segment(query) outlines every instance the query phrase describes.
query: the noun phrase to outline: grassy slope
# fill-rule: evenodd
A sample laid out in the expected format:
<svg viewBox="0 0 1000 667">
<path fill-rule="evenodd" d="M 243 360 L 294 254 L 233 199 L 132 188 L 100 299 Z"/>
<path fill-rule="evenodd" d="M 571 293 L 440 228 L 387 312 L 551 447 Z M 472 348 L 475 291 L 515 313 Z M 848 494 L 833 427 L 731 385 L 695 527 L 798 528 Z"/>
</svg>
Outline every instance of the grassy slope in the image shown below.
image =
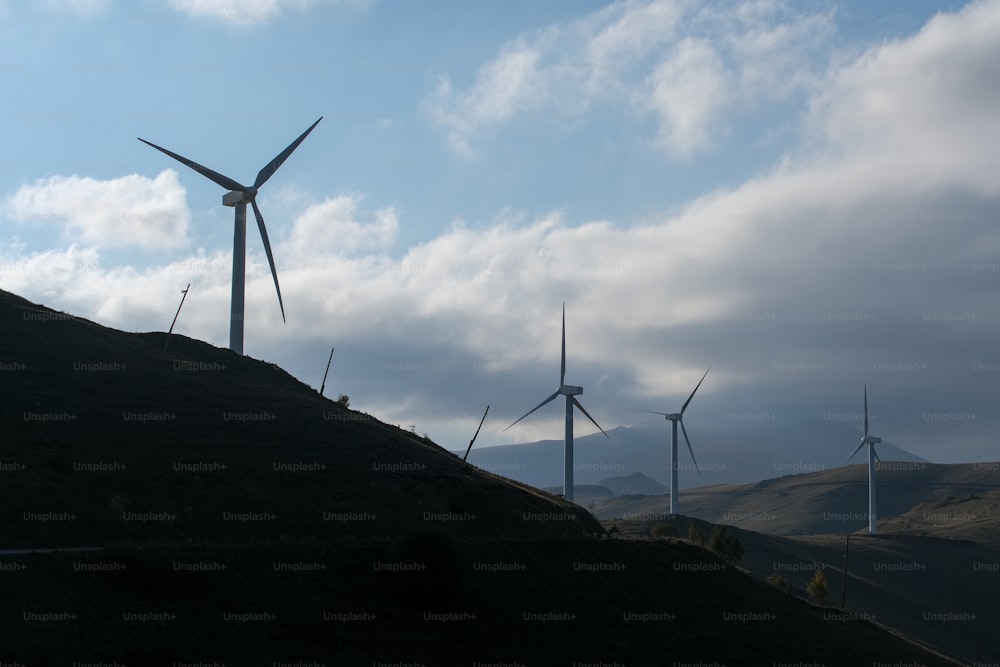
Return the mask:
<svg viewBox="0 0 1000 667">
<path fill-rule="evenodd" d="M 93 554 L 18 555 L 0 560 L 0 660 L 39 665 L 118 660 L 122 664 L 170 664 L 175 660 L 258 664 L 310 658 L 341 664 L 371 664 L 371 660 L 450 664 L 514 659 L 523 664 L 569 664 L 612 658 L 634 666 L 680 660 L 748 665 L 803 661 L 852 665 L 873 660 L 947 664 L 867 624 L 823 622 L 821 612 L 729 569 L 696 572 L 675 564 L 712 563 L 711 557 L 686 545 L 595 540 L 600 525 L 583 510 L 544 493 L 465 466 L 431 442 L 337 406 L 272 365 L 176 336 L 167 355 L 162 354 L 163 334 L 126 334 L 50 311 L 0 291 L 0 427 L 5 435 L 0 452 L 0 547 L 96 544 L 113 546 Z M 439 551 L 407 553 L 399 536 L 413 526 L 446 526 L 454 538 Z M 380 561 L 444 562 L 439 574 L 387 574 L 374 567 Z M 343 623 L 323 620 L 323 611 L 372 610 L 374 621 Z M 423 618 L 432 609 L 476 613 L 476 621 L 440 623 Z M 668 611 L 677 619 L 652 623 L 625 623 L 623 612 Z M 225 612 L 273 612 L 274 620 L 244 623 L 225 620 Z M 476 569 L 479 562 L 524 563 L 524 571 L 493 574 Z M 178 570 L 174 563 L 196 562 L 227 564 L 225 571 L 195 573 Z M 573 621 L 524 621 L 524 613 L 564 612 L 577 615 Z M 129 612 L 166 612 L 173 620 L 144 623 L 124 620 Z M 226 469 L 200 473 L 175 470 L 177 462 L 224 464 Z M 317 572 L 277 572 L 275 562 L 326 565 Z M 766 621 L 727 621 L 726 613 L 773 613 Z M 312 472 L 275 471 L 275 463 L 326 465 Z M 25 613 L 75 613 L 70 621 L 38 621 Z M 610 572 L 580 571 L 580 562 L 625 565 Z M 226 520 L 226 515 L 252 512 L 275 516 L 261 521 Z M 176 515 L 168 520 L 134 521 L 131 512 Z M 72 515 L 69 520 L 27 520 L 24 513 Z M 96 462 L 125 469 L 90 473 L 79 466 Z M 248 424 L 225 418 L 232 414 L 274 417 Z M 461 521 L 428 521 L 426 513 L 456 513 Z M 325 517 L 340 512 L 369 515 L 362 520 L 341 521 Z M 125 416 L 172 414 L 170 420 L 139 422 Z M 25 416 L 73 415 L 73 420 L 40 422 Z M 108 563 L 116 572 L 88 572 L 87 563 Z M 115 370 L 84 370 L 95 362 Z M 456 561 L 448 560 L 448 544 L 457 549 Z M 461 580 L 449 599 L 442 593 Z M 182 362 L 201 364 L 197 373 Z"/>
</svg>

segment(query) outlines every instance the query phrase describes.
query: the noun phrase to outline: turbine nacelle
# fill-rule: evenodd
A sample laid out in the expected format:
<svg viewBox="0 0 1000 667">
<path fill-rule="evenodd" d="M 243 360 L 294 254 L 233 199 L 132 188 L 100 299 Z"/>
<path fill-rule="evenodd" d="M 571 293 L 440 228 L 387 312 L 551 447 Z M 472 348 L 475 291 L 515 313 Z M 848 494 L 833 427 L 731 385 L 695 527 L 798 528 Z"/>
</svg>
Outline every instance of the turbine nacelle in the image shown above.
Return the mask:
<svg viewBox="0 0 1000 667">
<path fill-rule="evenodd" d="M 581 395 L 583 392 L 583 387 L 579 386 L 565 385 L 561 385 L 557 393 L 568 396 Z"/>
<path fill-rule="evenodd" d="M 683 418 L 681 413 L 672 413 L 670 414 L 665 414 L 666 420 L 673 421 L 679 421 Z"/>
<path fill-rule="evenodd" d="M 250 201 L 257 193 L 250 194 L 241 190 L 233 190 L 232 192 L 228 192 L 222 196 L 222 206 L 235 206 L 238 204 L 243 204 Z"/>
<path fill-rule="evenodd" d="M 256 188 L 249 188 L 245 191 L 235 190 L 229 192 L 224 195 L 222 201 L 224 206 L 233 207 L 241 203 L 248 203 L 253 200 L 257 192 Z"/>
<path fill-rule="evenodd" d="M 862 442 L 865 444 L 878 444 L 882 442 L 882 439 L 879 437 L 870 436 L 863 438 Z"/>
</svg>

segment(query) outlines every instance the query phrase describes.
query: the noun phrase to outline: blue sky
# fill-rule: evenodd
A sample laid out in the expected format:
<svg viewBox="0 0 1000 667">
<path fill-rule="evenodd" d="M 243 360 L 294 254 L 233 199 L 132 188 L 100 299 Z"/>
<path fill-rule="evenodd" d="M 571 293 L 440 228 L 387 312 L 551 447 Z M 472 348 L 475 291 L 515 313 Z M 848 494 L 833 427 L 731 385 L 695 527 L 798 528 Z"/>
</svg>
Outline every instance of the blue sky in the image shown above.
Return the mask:
<svg viewBox="0 0 1000 667">
<path fill-rule="evenodd" d="M 995 141 L 1000 122 L 1000 2 L 602 2 L 408 3 L 371 0 L 145 0 L 52 0 L 32 4 L 0 1 L 0 80 L 4 93 L 0 174 L 0 288 L 129 332 L 167 329 L 183 286 L 193 283 L 176 331 L 223 346 L 227 343 L 233 212 L 221 205 L 222 188 L 137 141 L 140 136 L 244 182 L 318 117 L 325 119 L 261 191 L 258 201 L 268 225 L 289 323 L 283 325 L 255 224 L 248 228 L 246 353 L 275 362 L 317 387 L 330 345 L 338 346 L 327 391 L 349 393 L 354 406 L 458 448 L 467 441 L 486 403 L 494 405 L 480 442 L 490 445 L 560 436 L 561 416 L 554 406 L 502 434 L 501 429 L 556 388 L 560 304 L 567 301 L 568 382 L 585 386 L 584 404 L 605 428 L 634 423 L 635 408 L 662 410 L 683 399 L 708 364 L 715 366 L 699 395 L 700 420 L 723 422 L 727 414 L 766 413 L 788 421 L 857 409 L 862 385 L 868 382 L 880 435 L 932 461 L 1000 460 L 994 399 L 1000 375 L 994 296 L 1000 271 Z"/>
</svg>

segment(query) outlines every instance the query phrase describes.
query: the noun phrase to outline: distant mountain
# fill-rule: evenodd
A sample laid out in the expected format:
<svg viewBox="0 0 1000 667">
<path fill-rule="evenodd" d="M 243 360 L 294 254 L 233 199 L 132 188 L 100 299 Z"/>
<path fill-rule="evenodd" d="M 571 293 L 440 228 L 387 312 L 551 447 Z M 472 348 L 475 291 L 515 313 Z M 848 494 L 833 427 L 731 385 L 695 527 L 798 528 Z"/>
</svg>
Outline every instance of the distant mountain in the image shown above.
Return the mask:
<svg viewBox="0 0 1000 667">
<path fill-rule="evenodd" d="M 606 478 L 598 482 L 599 486 L 607 488 L 615 495 L 619 496 L 628 495 L 659 495 L 669 493 L 669 487 L 640 472 L 636 472 L 626 476 Z"/>
<path fill-rule="evenodd" d="M 810 420 L 793 423 L 786 421 L 745 424 L 735 423 L 729 427 L 700 429 L 691 433 L 693 449 L 700 467 L 697 471 L 682 440 L 679 453 L 679 483 L 682 489 L 709 484 L 739 484 L 798 473 L 828 470 L 841 467 L 860 439 L 860 430 L 833 418 L 826 420 Z M 664 427 L 618 427 L 608 431 L 609 439 L 600 434 L 580 436 L 574 439 L 574 480 L 576 484 L 602 484 L 604 479 L 641 473 L 662 485 L 669 485 L 669 430 Z M 562 486 L 563 440 L 546 440 L 538 442 L 473 449 L 467 460 L 475 466 L 540 488 Z M 888 441 L 883 441 L 879 451 L 882 461 L 925 461 Z"/>
<path fill-rule="evenodd" d="M 840 534 L 867 529 L 868 477 L 866 464 L 857 464 L 831 470 L 779 477 L 751 484 L 702 486 L 680 491 L 682 514 L 712 522 L 732 525 L 758 532 L 786 535 Z M 933 464 L 918 462 L 886 462 L 878 465 L 877 480 L 879 521 L 885 532 L 900 532 L 980 540 L 987 544 L 1000 544 L 1000 515 L 996 493 L 1000 492 L 999 463 Z M 596 501 L 592 511 L 599 519 L 626 518 L 664 519 L 669 513 L 669 498 L 660 496 L 629 496 Z M 964 499 L 967 504 L 955 505 L 956 501 Z"/>
</svg>

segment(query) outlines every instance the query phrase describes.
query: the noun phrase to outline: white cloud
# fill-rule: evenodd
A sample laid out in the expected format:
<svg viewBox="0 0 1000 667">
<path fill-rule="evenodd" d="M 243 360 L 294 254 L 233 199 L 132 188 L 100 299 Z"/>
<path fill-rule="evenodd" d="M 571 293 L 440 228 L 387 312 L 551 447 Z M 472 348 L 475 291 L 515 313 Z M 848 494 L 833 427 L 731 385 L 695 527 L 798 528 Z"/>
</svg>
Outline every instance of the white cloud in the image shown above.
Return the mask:
<svg viewBox="0 0 1000 667">
<path fill-rule="evenodd" d="M 167 0 L 174 9 L 184 12 L 197 19 L 207 19 L 235 25 L 245 26 L 264 22 L 277 16 L 287 9 L 304 11 L 317 4 L 329 3 L 364 5 L 370 0 Z"/>
<path fill-rule="evenodd" d="M 648 96 L 650 106 L 661 117 L 657 139 L 664 144 L 668 151 L 681 157 L 686 157 L 712 144 L 711 129 L 728 100 L 731 87 L 724 64 L 708 40 L 687 38 L 676 45 L 674 52 L 656 68 L 650 79 L 651 90 Z"/>
<path fill-rule="evenodd" d="M 318 204 L 309 207 L 296 219 L 287 245 L 290 252 L 295 256 L 304 257 L 327 254 L 351 254 L 360 251 L 387 250 L 395 240 L 398 233 L 398 213 L 392 208 L 380 209 L 374 213 L 374 220 L 367 224 L 357 221 L 360 197 L 347 195 L 329 198 Z"/>
<path fill-rule="evenodd" d="M 71 239 L 102 246 L 136 246 L 150 248 L 176 248 L 187 244 L 189 217 L 185 201 L 185 190 L 180 184 L 175 171 L 168 169 L 151 179 L 135 174 L 105 181 L 76 176 L 53 176 L 21 187 L 3 203 L 7 213 L 16 220 L 35 223 L 57 220 L 66 222 L 66 233 Z"/>
<path fill-rule="evenodd" d="M 608 105 L 627 115 L 652 114 L 659 122 L 654 141 L 670 154 L 683 158 L 711 146 L 710 135 L 724 126 L 724 114 L 737 114 L 760 103 L 786 100 L 796 91 L 809 89 L 809 81 L 820 67 L 812 56 L 832 33 L 832 15 L 791 11 L 785 3 L 748 1 L 723 8 L 673 0 L 637 0 L 615 4 L 564 25 L 552 25 L 532 35 L 523 35 L 505 44 L 496 57 L 478 68 L 471 86 L 461 91 L 445 76 L 424 103 L 430 118 L 446 132 L 451 147 L 460 153 L 470 153 L 481 133 L 513 120 L 519 114 L 541 109 L 554 118 L 574 118 L 596 105 Z"/>
</svg>

